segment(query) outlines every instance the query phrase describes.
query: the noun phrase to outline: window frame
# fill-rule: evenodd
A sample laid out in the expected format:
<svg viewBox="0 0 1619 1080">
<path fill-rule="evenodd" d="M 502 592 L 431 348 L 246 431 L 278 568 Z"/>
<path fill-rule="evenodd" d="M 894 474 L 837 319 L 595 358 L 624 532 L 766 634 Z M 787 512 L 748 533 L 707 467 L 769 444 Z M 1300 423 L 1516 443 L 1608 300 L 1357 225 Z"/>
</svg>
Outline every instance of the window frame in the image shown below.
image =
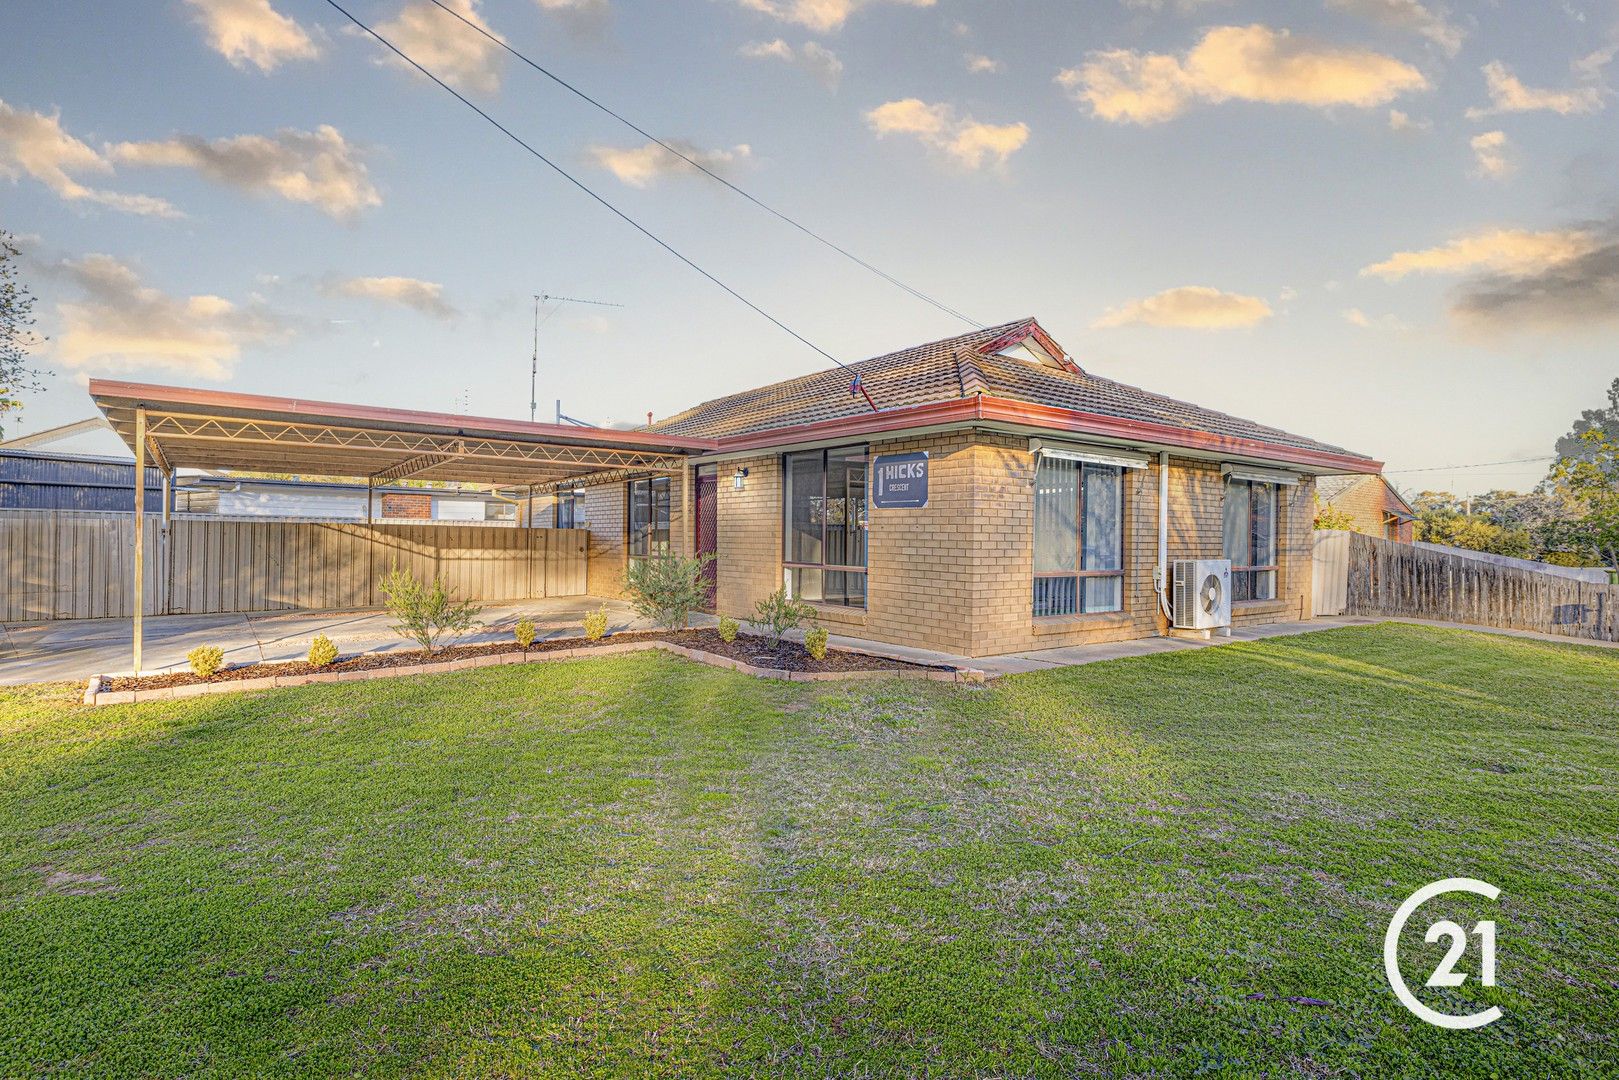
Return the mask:
<svg viewBox="0 0 1619 1080">
<path fill-rule="evenodd" d="M 584 504 L 584 492 L 579 490 L 557 492 L 554 499 L 553 512 L 553 526 L 559 529 L 577 529 L 581 527 L 579 516 Z M 570 507 L 567 526 L 563 524 L 563 506 L 566 502 Z"/>
<path fill-rule="evenodd" d="M 1281 484 L 1273 481 L 1258 480 L 1228 476 L 1222 491 L 1222 500 L 1229 499 L 1232 485 L 1240 484 L 1247 488 L 1248 504 L 1247 524 L 1249 564 L 1240 566 L 1233 559 L 1232 572 L 1232 594 L 1234 603 L 1264 603 L 1276 600 L 1280 593 L 1280 546 L 1279 539 L 1282 511 Z M 1258 533 L 1254 494 L 1256 488 L 1269 488 L 1271 518 L 1269 535 L 1270 561 L 1267 565 L 1253 562 Z M 1255 583 L 1264 574 L 1269 574 L 1270 596 L 1253 596 Z M 1229 558 L 1229 537 L 1225 535 L 1225 516 L 1222 509 L 1222 554 Z M 1237 583 L 1244 579 L 1248 582 L 1247 596 L 1237 599 L 1244 592 Z"/>
<path fill-rule="evenodd" d="M 669 476 L 651 476 L 626 481 L 625 525 L 627 558 L 640 559 L 668 556 L 672 550 L 672 525 L 673 509 Z M 638 533 L 635 520 L 636 491 L 644 487 L 647 493 L 647 525 L 644 532 Z M 666 495 L 662 503 L 666 508 L 660 531 L 657 517 L 658 500 L 654 495 L 660 486 Z M 663 537 L 661 550 L 656 550 L 661 542 L 655 539 L 661 530 Z M 644 546 L 645 550 L 637 550 L 638 546 Z"/>
<path fill-rule="evenodd" d="M 1040 613 L 1037 608 L 1038 585 L 1031 589 L 1031 614 L 1036 620 L 1065 619 L 1096 615 L 1121 614 L 1126 610 L 1128 569 L 1126 531 L 1128 513 L 1125 478 L 1129 471 L 1121 466 L 1087 461 L 1073 461 L 1076 474 L 1074 504 L 1075 539 L 1074 570 L 1032 571 L 1034 583 L 1044 580 L 1074 580 L 1074 611 Z M 1116 569 L 1084 569 L 1086 544 L 1086 473 L 1087 469 L 1110 469 L 1118 486 L 1118 544 Z M 1086 579 L 1116 578 L 1119 582 L 1119 599 L 1117 607 L 1086 609 Z M 1034 499 L 1039 500 L 1039 474 L 1042 463 L 1049 459 L 1037 455 L 1034 483 Z"/>
<path fill-rule="evenodd" d="M 780 458 L 782 503 L 781 516 L 783 530 L 781 551 L 784 583 L 790 596 L 799 598 L 793 586 L 793 570 L 817 570 L 824 573 L 860 574 L 863 582 L 859 604 L 825 600 L 811 600 L 806 602 L 829 607 L 867 611 L 869 604 L 869 566 L 827 563 L 823 557 L 828 548 L 826 503 L 830 462 L 835 454 L 850 461 L 857 452 L 864 471 L 863 485 L 864 493 L 860 511 L 864 524 L 865 543 L 861 545 L 869 565 L 871 455 L 869 444 L 856 443 L 781 454 Z M 823 562 L 796 561 L 790 557 L 793 538 L 791 460 L 812 454 L 820 455 L 820 546 Z"/>
</svg>

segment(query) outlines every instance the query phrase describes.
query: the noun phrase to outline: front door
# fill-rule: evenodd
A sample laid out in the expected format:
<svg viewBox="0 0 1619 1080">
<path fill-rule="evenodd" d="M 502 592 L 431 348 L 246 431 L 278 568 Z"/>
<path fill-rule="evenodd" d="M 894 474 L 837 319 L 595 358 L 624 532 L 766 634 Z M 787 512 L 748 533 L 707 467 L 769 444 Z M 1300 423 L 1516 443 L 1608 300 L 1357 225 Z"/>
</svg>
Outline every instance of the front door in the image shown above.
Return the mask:
<svg viewBox="0 0 1619 1080">
<path fill-rule="evenodd" d="M 697 473 L 695 491 L 695 551 L 698 557 L 717 555 L 717 466 L 699 466 Z M 715 606 L 717 583 L 717 559 L 711 559 L 706 565 L 703 572 L 706 584 L 705 610 L 712 612 Z"/>
</svg>

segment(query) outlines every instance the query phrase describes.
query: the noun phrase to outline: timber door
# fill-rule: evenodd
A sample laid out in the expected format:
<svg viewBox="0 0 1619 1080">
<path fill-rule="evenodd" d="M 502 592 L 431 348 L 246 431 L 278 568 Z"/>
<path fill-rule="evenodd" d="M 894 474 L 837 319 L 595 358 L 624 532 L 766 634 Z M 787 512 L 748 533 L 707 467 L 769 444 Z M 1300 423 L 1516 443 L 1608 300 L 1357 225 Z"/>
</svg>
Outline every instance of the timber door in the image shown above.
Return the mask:
<svg viewBox="0 0 1619 1080">
<path fill-rule="evenodd" d="M 695 488 L 695 538 L 694 549 L 697 557 L 717 555 L 717 466 L 706 465 L 698 467 Z M 708 562 L 703 572 L 706 583 L 706 597 L 705 610 L 713 612 L 715 608 L 717 584 L 717 559 Z"/>
</svg>

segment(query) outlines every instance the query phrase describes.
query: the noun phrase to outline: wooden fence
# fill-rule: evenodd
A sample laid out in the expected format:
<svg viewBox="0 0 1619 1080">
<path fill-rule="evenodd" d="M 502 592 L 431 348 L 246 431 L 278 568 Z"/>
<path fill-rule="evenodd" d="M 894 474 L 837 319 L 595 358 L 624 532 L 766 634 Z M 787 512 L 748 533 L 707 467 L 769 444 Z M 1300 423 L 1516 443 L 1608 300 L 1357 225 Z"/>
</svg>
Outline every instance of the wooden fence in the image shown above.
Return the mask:
<svg viewBox="0 0 1619 1080">
<path fill-rule="evenodd" d="M 585 594 L 586 531 L 440 524 L 394 525 L 174 516 L 165 536 L 159 517 L 145 518 L 146 614 L 192 614 L 306 609 L 331 610 L 375 607 L 382 601 L 376 586 L 395 564 L 424 580 L 439 575 L 465 598 L 492 601 Z M 0 622 L 132 616 L 132 566 L 133 514 L 125 513 L 48 511 L 0 511 L 0 565 L 6 569 L 0 600 Z"/>
<path fill-rule="evenodd" d="M 1347 579 L 1345 583 L 1345 614 L 1402 616 L 1523 630 L 1605 641 L 1619 641 L 1619 586 L 1578 581 L 1551 574 L 1507 567 L 1350 532 L 1347 536 Z"/>
</svg>

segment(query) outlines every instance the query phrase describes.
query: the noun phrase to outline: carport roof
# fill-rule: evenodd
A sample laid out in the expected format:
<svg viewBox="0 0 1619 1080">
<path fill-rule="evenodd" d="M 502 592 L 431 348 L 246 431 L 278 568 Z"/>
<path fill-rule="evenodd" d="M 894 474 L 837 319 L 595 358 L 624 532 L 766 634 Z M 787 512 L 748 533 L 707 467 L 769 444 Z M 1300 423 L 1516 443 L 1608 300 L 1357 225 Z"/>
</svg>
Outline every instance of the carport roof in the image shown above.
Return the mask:
<svg viewBox="0 0 1619 1080">
<path fill-rule="evenodd" d="M 717 440 L 689 436 L 538 423 L 96 379 L 89 382 L 89 394 L 126 445 L 135 450 L 137 409 L 145 407 L 149 458 L 160 467 L 359 477 L 386 484 L 407 478 L 453 480 L 504 486 L 548 485 L 584 477 L 679 469 L 687 456 L 716 449 Z"/>
</svg>

